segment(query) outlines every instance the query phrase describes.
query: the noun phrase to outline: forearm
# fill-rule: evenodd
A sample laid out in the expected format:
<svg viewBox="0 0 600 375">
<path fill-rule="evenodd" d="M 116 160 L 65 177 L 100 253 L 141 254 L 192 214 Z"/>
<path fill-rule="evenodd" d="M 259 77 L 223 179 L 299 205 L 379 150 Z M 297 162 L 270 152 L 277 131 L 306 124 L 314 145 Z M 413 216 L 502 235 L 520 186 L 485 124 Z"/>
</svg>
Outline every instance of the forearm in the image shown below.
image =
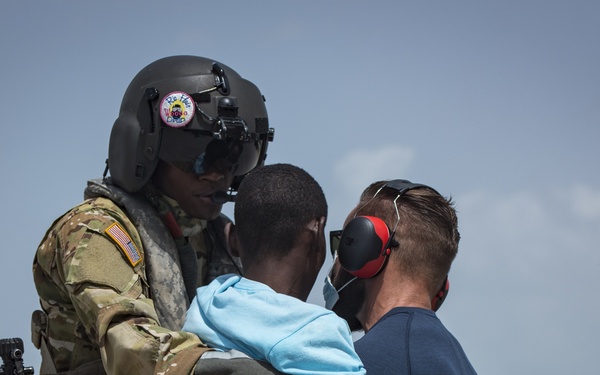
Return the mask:
<svg viewBox="0 0 600 375">
<path fill-rule="evenodd" d="M 151 300 L 143 297 L 135 299 L 120 295 L 110 289 L 88 288 L 78 295 L 79 307 L 88 306 L 81 309 L 80 317 L 89 322 L 86 328 L 91 333 L 97 332 L 94 338 L 97 341 L 104 366 L 108 374 L 149 374 L 163 372 L 170 368 L 169 373 L 182 374 L 190 374 L 197 360 L 206 349 L 198 337 L 192 333 L 172 331 L 160 326 Z M 177 364 L 176 372 L 173 372 L 172 364 Z"/>
<path fill-rule="evenodd" d="M 111 326 L 106 335 L 106 344 L 101 351 L 107 374 L 162 374 L 168 370 L 169 374 L 191 374 L 197 361 L 202 353 L 208 350 L 194 334 L 170 331 L 151 322 L 143 323 L 138 319 L 133 322 L 124 322 Z"/>
</svg>

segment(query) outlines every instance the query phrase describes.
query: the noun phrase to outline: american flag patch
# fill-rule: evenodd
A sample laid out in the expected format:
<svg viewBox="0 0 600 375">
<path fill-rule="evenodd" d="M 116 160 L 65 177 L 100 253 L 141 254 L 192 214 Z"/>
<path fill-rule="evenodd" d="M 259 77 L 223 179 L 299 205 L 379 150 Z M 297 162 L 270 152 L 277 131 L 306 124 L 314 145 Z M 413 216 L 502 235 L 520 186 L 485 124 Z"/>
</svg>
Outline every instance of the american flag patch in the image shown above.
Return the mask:
<svg viewBox="0 0 600 375">
<path fill-rule="evenodd" d="M 123 251 L 132 266 L 136 266 L 140 262 L 142 258 L 140 253 L 138 249 L 133 242 L 130 237 L 116 221 L 108 227 L 105 231 L 119 246 Z"/>
</svg>

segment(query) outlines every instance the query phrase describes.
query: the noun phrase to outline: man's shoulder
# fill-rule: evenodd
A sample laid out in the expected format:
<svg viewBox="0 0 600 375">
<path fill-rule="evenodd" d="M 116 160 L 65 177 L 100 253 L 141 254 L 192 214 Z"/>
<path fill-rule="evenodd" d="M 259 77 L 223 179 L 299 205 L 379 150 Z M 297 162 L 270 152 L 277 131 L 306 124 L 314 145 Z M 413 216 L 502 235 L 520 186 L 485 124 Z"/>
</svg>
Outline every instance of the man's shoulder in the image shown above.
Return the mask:
<svg viewBox="0 0 600 375">
<path fill-rule="evenodd" d="M 103 221 L 112 221 L 116 220 L 125 221 L 130 221 L 127 215 L 117 203 L 105 197 L 96 197 L 94 198 L 89 198 L 73 207 L 57 219 L 56 223 L 61 223 L 67 221 L 72 221 L 74 217 L 92 219 Z"/>
<path fill-rule="evenodd" d="M 423 323 L 422 318 L 428 319 L 429 314 L 423 309 L 401 307 L 397 307 L 392 309 L 385 314 L 359 339 L 355 343 L 355 347 L 358 353 L 361 357 L 365 355 L 369 356 L 382 354 L 381 350 L 393 343 L 395 348 L 401 350 L 408 341 L 412 341 L 419 336 L 423 329 L 428 330 L 430 329 L 429 325 Z"/>
<path fill-rule="evenodd" d="M 127 254 L 132 253 L 133 265 L 137 264 L 137 258 L 141 259 L 142 249 L 137 230 L 125 213 L 118 205 L 109 199 L 99 197 L 88 199 L 77 205 L 58 218 L 51 226 L 38 247 L 38 259 L 42 264 L 46 261 L 54 261 L 55 253 L 55 247 L 59 251 L 61 261 L 66 264 L 73 260 L 76 253 L 80 256 L 99 247 L 97 237 L 104 237 L 110 242 L 125 250 Z"/>
<path fill-rule="evenodd" d="M 128 216 L 116 203 L 106 198 L 99 197 L 88 199 L 74 207 L 54 222 L 53 229 L 61 232 L 64 237 L 79 237 L 74 233 L 80 233 L 80 235 L 86 231 L 95 232 L 105 236 L 109 235 L 104 231 L 113 224 L 118 223 L 126 232 L 134 232 L 135 228 Z"/>
<path fill-rule="evenodd" d="M 454 374 L 458 365 L 466 373 L 474 373 L 459 343 L 445 327 L 433 311 L 419 308 L 399 307 L 391 310 L 386 314 L 361 338 L 355 342 L 355 349 L 368 371 L 385 374 L 392 367 L 394 374 L 413 373 L 433 373 L 442 369 L 442 373 Z"/>
</svg>

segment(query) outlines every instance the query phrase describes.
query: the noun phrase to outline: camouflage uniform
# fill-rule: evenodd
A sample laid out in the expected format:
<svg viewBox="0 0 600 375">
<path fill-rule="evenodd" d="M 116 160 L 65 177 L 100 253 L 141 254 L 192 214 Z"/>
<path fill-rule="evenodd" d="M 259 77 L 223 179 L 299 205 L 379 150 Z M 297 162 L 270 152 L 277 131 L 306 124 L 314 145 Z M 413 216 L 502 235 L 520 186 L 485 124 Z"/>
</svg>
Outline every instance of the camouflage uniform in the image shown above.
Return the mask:
<svg viewBox="0 0 600 375">
<path fill-rule="evenodd" d="M 146 190 L 144 194 L 128 194 L 113 186 L 91 180 L 86 191 L 86 200 L 55 221 L 42 240 L 33 263 L 34 280 L 43 311 L 34 313 L 32 336 L 35 346 L 42 349 L 42 373 L 65 372 L 78 369 L 69 373 L 149 374 L 154 373 L 191 373 L 200 355 L 208 350 L 195 334 L 180 331 L 191 296 L 186 294 L 186 285 L 192 276 L 198 286 L 206 284 L 218 274 L 236 272 L 237 268 L 227 253 L 220 239 L 226 218 L 222 216 L 213 222 L 204 222 L 187 217 L 175 202 L 157 193 L 154 189 Z M 181 232 L 176 239 L 163 223 L 169 211 Z M 197 259 L 196 263 L 188 256 L 190 248 Z M 191 260 L 193 267 L 188 267 Z"/>
</svg>

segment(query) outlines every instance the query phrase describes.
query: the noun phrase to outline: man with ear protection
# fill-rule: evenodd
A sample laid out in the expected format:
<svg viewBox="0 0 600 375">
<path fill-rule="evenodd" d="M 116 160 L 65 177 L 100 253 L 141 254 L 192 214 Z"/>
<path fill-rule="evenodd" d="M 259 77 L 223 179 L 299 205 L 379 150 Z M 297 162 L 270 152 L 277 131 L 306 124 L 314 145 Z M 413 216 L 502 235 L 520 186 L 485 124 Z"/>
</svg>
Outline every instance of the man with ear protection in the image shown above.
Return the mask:
<svg viewBox="0 0 600 375">
<path fill-rule="evenodd" d="M 457 218 L 453 203 L 428 186 L 404 180 L 377 181 L 364 190 L 357 205 L 348 216 L 343 230 L 330 232 L 331 248 L 335 261 L 324 288 L 326 306 L 348 321 L 352 331 L 364 330 L 365 334 L 354 345 L 369 375 L 428 374 L 472 374 L 476 373 L 459 343 L 440 321 L 435 312 L 441 305 L 449 290 L 448 273 L 457 253 L 460 236 L 457 227 Z"/>
<path fill-rule="evenodd" d="M 349 328 L 345 321 L 329 310 L 306 301 L 325 258 L 326 246 L 324 230 L 327 213 L 327 204 L 321 187 L 305 170 L 288 164 L 275 164 L 258 168 L 250 173 L 240 184 L 234 211 L 235 225 L 229 224 L 229 241 L 232 251 L 240 256 L 245 276 L 232 274 L 220 276 L 207 286 L 199 288 L 189 310 L 183 329 L 195 333 L 211 347 L 223 350 L 233 349 L 258 360 L 270 363 L 279 372 L 289 374 L 365 374 L 364 368 L 354 350 Z M 199 368 L 213 367 L 212 362 L 219 364 L 219 353 L 212 352 L 199 361 Z M 254 374 L 247 369 L 238 373 Z M 229 369 L 236 363 L 230 361 Z M 228 352 L 226 358 L 232 357 Z"/>
</svg>

